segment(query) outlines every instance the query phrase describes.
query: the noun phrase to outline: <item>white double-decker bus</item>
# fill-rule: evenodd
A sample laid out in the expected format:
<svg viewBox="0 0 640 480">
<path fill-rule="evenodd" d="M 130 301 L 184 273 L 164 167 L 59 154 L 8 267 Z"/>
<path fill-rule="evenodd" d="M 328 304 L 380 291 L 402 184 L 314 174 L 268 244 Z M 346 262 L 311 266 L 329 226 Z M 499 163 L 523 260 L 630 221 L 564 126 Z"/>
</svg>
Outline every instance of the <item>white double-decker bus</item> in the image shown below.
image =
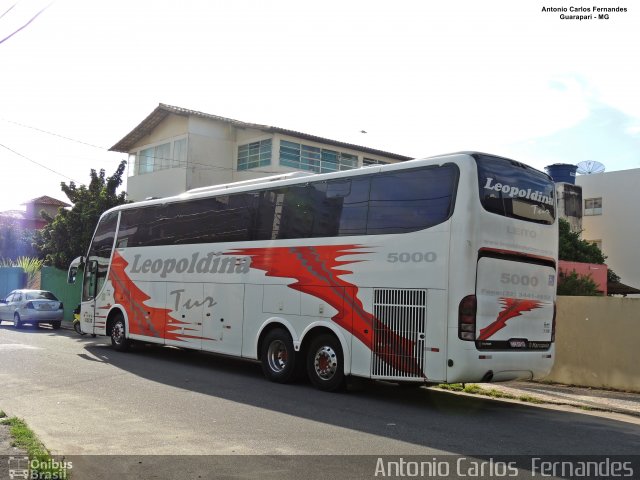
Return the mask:
<svg viewBox="0 0 640 480">
<path fill-rule="evenodd" d="M 349 375 L 400 382 L 460 382 L 526 379 L 547 374 L 553 363 L 558 236 L 553 181 L 545 174 L 517 161 L 480 153 L 466 152 L 395 164 L 324 174 L 295 173 L 193 190 L 179 196 L 118 206 L 102 215 L 85 260 L 81 314 L 82 332 L 110 336 L 114 349 L 126 350 L 131 341 L 150 342 L 259 360 L 268 380 L 285 383 L 304 373 L 317 388 L 330 391 L 340 388 Z"/>
</svg>

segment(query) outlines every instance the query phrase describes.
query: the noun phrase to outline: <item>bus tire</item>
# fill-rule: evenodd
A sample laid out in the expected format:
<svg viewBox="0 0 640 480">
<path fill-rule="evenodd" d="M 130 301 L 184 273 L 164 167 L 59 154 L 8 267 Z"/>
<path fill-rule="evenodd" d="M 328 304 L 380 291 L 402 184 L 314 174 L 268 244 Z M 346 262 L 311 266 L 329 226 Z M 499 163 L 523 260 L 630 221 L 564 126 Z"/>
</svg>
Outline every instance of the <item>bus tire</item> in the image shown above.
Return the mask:
<svg viewBox="0 0 640 480">
<path fill-rule="evenodd" d="M 118 351 L 127 351 L 130 345 L 130 341 L 126 337 L 126 326 L 123 314 L 119 313 L 114 316 L 113 323 L 111 330 L 111 339 L 113 348 Z"/>
<path fill-rule="evenodd" d="M 267 333 L 261 345 L 261 362 L 263 373 L 268 380 L 278 383 L 287 383 L 293 380 L 296 370 L 295 366 L 296 360 L 296 356 L 292 339 L 288 331 L 281 328 L 277 328 Z"/>
<path fill-rule="evenodd" d="M 334 335 L 328 334 L 321 334 L 310 342 L 307 357 L 307 372 L 310 382 L 317 388 L 324 391 L 333 392 L 343 389 L 345 385 L 344 364 L 344 358 L 340 342 Z"/>
</svg>

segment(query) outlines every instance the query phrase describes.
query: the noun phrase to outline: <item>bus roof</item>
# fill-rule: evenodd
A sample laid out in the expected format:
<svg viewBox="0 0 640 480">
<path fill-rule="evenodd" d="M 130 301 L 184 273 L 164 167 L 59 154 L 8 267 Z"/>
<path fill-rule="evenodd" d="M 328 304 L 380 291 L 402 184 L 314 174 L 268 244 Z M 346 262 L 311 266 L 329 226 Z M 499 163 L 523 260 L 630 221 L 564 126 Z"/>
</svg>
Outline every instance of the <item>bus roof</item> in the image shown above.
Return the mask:
<svg viewBox="0 0 640 480">
<path fill-rule="evenodd" d="M 499 156 L 475 151 L 461 151 L 446 154 L 383 165 L 373 165 L 355 169 L 324 173 L 316 173 L 299 171 L 289 172 L 263 177 L 241 181 L 196 188 L 171 197 L 153 198 L 147 200 L 121 205 L 113 208 L 104 213 L 115 211 L 161 204 L 172 203 L 218 195 L 225 193 L 237 193 L 278 186 L 286 186 L 300 183 L 303 179 L 326 180 L 372 174 L 382 171 L 407 169 L 426 164 L 440 164 L 453 159 L 460 161 L 465 157 L 470 159 L 475 155 L 486 155 L 512 161 L 514 160 Z"/>
</svg>

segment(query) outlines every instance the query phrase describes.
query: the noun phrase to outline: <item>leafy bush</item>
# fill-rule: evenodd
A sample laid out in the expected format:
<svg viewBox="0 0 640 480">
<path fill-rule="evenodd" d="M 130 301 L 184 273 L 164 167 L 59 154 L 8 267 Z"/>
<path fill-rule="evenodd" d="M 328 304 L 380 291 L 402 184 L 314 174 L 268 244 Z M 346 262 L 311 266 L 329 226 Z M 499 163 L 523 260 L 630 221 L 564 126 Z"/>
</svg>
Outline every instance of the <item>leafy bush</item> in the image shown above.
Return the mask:
<svg viewBox="0 0 640 480">
<path fill-rule="evenodd" d="M 591 277 L 591 275 L 585 276 L 579 275 L 573 270 L 570 274 L 560 272 L 557 289 L 557 295 L 574 296 L 597 296 L 603 294 L 597 288 L 596 284 Z"/>
</svg>

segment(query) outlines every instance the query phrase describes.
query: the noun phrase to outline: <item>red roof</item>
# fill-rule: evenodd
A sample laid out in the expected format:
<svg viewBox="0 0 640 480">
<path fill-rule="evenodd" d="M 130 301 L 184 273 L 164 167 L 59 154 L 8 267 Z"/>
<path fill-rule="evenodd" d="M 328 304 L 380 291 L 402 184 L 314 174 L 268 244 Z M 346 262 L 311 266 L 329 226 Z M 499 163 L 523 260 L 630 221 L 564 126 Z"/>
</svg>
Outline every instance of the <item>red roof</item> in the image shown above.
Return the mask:
<svg viewBox="0 0 640 480">
<path fill-rule="evenodd" d="M 36 198 L 23 203 L 23 205 L 30 204 L 45 205 L 49 205 L 61 207 L 67 207 L 71 206 L 71 205 L 57 199 L 47 196 L 43 196 Z"/>
</svg>

